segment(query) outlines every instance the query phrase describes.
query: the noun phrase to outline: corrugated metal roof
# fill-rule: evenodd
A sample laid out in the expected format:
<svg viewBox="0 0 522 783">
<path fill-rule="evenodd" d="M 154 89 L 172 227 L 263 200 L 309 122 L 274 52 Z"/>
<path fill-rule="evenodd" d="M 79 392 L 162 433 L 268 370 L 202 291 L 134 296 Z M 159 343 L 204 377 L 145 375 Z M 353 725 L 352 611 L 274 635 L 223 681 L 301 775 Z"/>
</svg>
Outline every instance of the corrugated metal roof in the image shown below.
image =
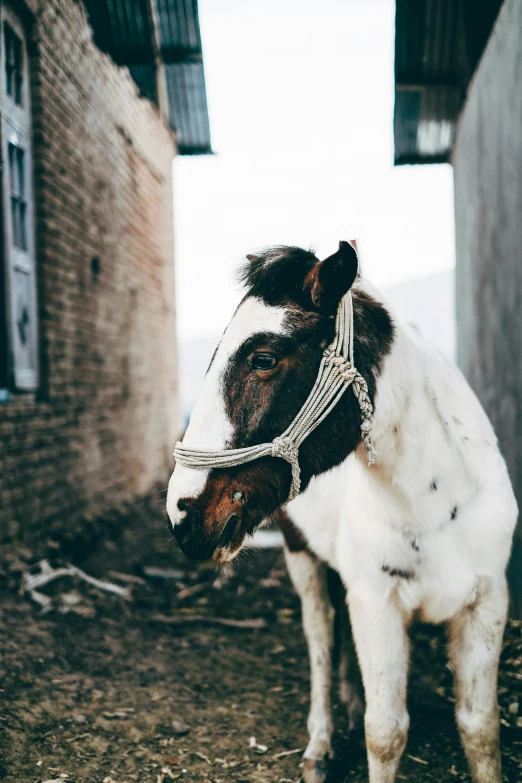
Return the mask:
<svg viewBox="0 0 522 783">
<path fill-rule="evenodd" d="M 155 0 L 158 14 L 158 23 L 161 54 L 165 62 L 172 62 L 179 59 L 194 56 L 201 58 L 201 40 L 199 26 L 197 0 Z"/>
<path fill-rule="evenodd" d="M 479 4 L 474 0 L 396 0 L 395 77 L 395 106 L 394 117 L 395 163 L 437 163 L 449 160 L 454 141 L 455 126 L 471 77 L 486 43 L 503 0 L 482 0 Z"/>
<path fill-rule="evenodd" d="M 93 30 L 95 43 L 102 50 L 108 52 L 118 64 L 127 65 L 143 96 L 158 103 L 157 73 L 159 64 L 164 64 L 169 104 L 168 108 L 170 123 L 177 136 L 179 154 L 208 154 L 212 152 L 211 145 L 197 0 L 84 0 Z"/>
<path fill-rule="evenodd" d="M 116 63 L 125 65 L 149 63 L 154 60 L 154 33 L 149 0 L 84 0 L 93 29 L 95 42 L 103 50 L 109 52 Z"/>
<path fill-rule="evenodd" d="M 203 63 L 180 63 L 166 65 L 167 87 L 169 96 L 170 116 L 171 125 L 176 129 L 178 148 L 181 154 L 191 155 L 208 153 L 210 149 L 210 135 L 203 68 Z"/>
</svg>

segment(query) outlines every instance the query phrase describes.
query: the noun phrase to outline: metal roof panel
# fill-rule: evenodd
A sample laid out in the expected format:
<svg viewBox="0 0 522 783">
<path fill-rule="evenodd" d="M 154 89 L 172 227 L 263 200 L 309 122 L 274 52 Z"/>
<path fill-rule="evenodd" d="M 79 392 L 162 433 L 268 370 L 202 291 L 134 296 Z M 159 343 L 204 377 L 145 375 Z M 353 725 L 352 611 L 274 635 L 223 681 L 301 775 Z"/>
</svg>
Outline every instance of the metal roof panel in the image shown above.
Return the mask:
<svg viewBox="0 0 522 783">
<path fill-rule="evenodd" d="M 155 0 L 158 16 L 159 38 L 160 51 L 166 62 L 170 61 L 168 56 L 170 52 L 183 51 L 201 54 L 201 41 L 199 25 L 197 0 Z"/>
<path fill-rule="evenodd" d="M 395 104 L 394 117 L 395 163 L 438 162 L 450 159 L 456 124 L 471 77 L 486 43 L 503 0 L 442 0 L 396 0 L 395 77 Z"/>
<path fill-rule="evenodd" d="M 169 96 L 170 116 L 170 122 L 177 135 L 178 148 L 181 154 L 207 154 L 212 152 L 203 65 L 202 63 L 179 63 L 166 65 L 167 88 Z"/>
<path fill-rule="evenodd" d="M 127 65 L 142 95 L 157 103 L 158 97 L 156 78 L 158 60 L 165 65 L 170 122 L 178 137 L 178 149 L 181 154 L 204 154 L 212 152 L 210 135 L 197 0 L 84 0 L 93 30 L 96 45 L 111 55 L 116 63 Z"/>
<path fill-rule="evenodd" d="M 94 34 L 94 41 L 99 48 L 110 53 L 117 64 L 136 64 L 148 62 L 154 59 L 154 35 L 150 8 L 148 0 L 83 0 L 87 9 Z"/>
</svg>

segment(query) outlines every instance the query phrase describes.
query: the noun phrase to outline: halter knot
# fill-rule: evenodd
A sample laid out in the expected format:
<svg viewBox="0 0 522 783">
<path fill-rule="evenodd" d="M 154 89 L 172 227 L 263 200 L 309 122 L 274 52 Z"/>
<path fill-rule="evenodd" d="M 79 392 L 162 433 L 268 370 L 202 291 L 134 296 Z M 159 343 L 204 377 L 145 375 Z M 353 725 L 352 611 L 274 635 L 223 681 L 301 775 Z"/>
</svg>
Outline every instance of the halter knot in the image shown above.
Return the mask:
<svg viewBox="0 0 522 783">
<path fill-rule="evenodd" d="M 298 459 L 298 449 L 291 439 L 287 437 L 279 436 L 272 441 L 272 457 L 280 457 L 291 463 Z"/>
<path fill-rule="evenodd" d="M 298 448 L 292 440 L 286 436 L 278 436 L 272 442 L 272 457 L 280 457 L 286 460 L 290 464 L 292 471 L 292 481 L 289 495 L 287 503 L 299 494 L 301 484 L 300 473 L 300 469 L 298 457 Z"/>
<path fill-rule="evenodd" d="M 351 384 L 356 376 L 356 371 L 351 362 L 331 347 L 326 349 L 323 354 L 326 360 L 326 364 L 333 366 L 338 370 L 341 376 L 347 384 Z"/>
<path fill-rule="evenodd" d="M 326 364 L 331 364 L 335 358 L 339 357 L 340 358 L 341 358 L 340 354 L 331 346 L 328 346 L 323 352 L 323 356 L 324 356 L 326 360 Z"/>
<path fill-rule="evenodd" d="M 371 437 L 373 425 L 374 411 L 370 398 L 367 382 L 360 373 L 356 372 L 353 384 L 353 391 L 358 401 L 362 416 L 362 419 L 360 427 L 368 456 L 368 464 L 371 465 L 375 463 L 376 454 Z"/>
</svg>

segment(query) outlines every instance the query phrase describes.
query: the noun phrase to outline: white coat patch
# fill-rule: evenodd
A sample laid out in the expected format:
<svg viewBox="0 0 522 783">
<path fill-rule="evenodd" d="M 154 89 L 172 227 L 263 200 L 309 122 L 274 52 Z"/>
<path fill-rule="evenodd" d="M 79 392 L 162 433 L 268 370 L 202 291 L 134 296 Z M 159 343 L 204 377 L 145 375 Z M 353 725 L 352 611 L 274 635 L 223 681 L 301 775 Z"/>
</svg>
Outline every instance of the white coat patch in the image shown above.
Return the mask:
<svg viewBox="0 0 522 783">
<path fill-rule="evenodd" d="M 205 378 L 200 395 L 191 415 L 183 441 L 184 445 L 207 450 L 220 450 L 225 449 L 233 433 L 232 427 L 225 408 L 223 382 L 229 359 L 248 338 L 259 332 L 284 333 L 285 308 L 269 306 L 257 297 L 248 297 L 239 307 L 226 330 Z M 183 497 L 197 497 L 204 489 L 209 471 L 187 468 L 179 464 L 175 468 L 169 483 L 167 502 L 167 510 L 172 524 L 176 524 L 182 517 L 183 512 L 179 511 L 177 505 L 179 499 Z"/>
</svg>

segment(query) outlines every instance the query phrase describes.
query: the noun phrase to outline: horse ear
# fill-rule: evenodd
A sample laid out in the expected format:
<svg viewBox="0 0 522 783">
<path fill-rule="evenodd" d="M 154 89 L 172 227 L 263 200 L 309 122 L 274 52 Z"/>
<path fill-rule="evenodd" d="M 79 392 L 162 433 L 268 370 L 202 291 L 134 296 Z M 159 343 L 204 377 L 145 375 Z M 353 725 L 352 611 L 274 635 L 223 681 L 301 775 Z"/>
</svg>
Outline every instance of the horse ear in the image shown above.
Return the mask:
<svg viewBox="0 0 522 783">
<path fill-rule="evenodd" d="M 358 274 L 358 258 L 356 250 L 349 242 L 341 241 L 337 252 L 315 265 L 305 278 L 304 290 L 309 292 L 314 306 L 319 310 L 332 310 L 336 308 L 342 298 L 352 286 Z"/>
</svg>

